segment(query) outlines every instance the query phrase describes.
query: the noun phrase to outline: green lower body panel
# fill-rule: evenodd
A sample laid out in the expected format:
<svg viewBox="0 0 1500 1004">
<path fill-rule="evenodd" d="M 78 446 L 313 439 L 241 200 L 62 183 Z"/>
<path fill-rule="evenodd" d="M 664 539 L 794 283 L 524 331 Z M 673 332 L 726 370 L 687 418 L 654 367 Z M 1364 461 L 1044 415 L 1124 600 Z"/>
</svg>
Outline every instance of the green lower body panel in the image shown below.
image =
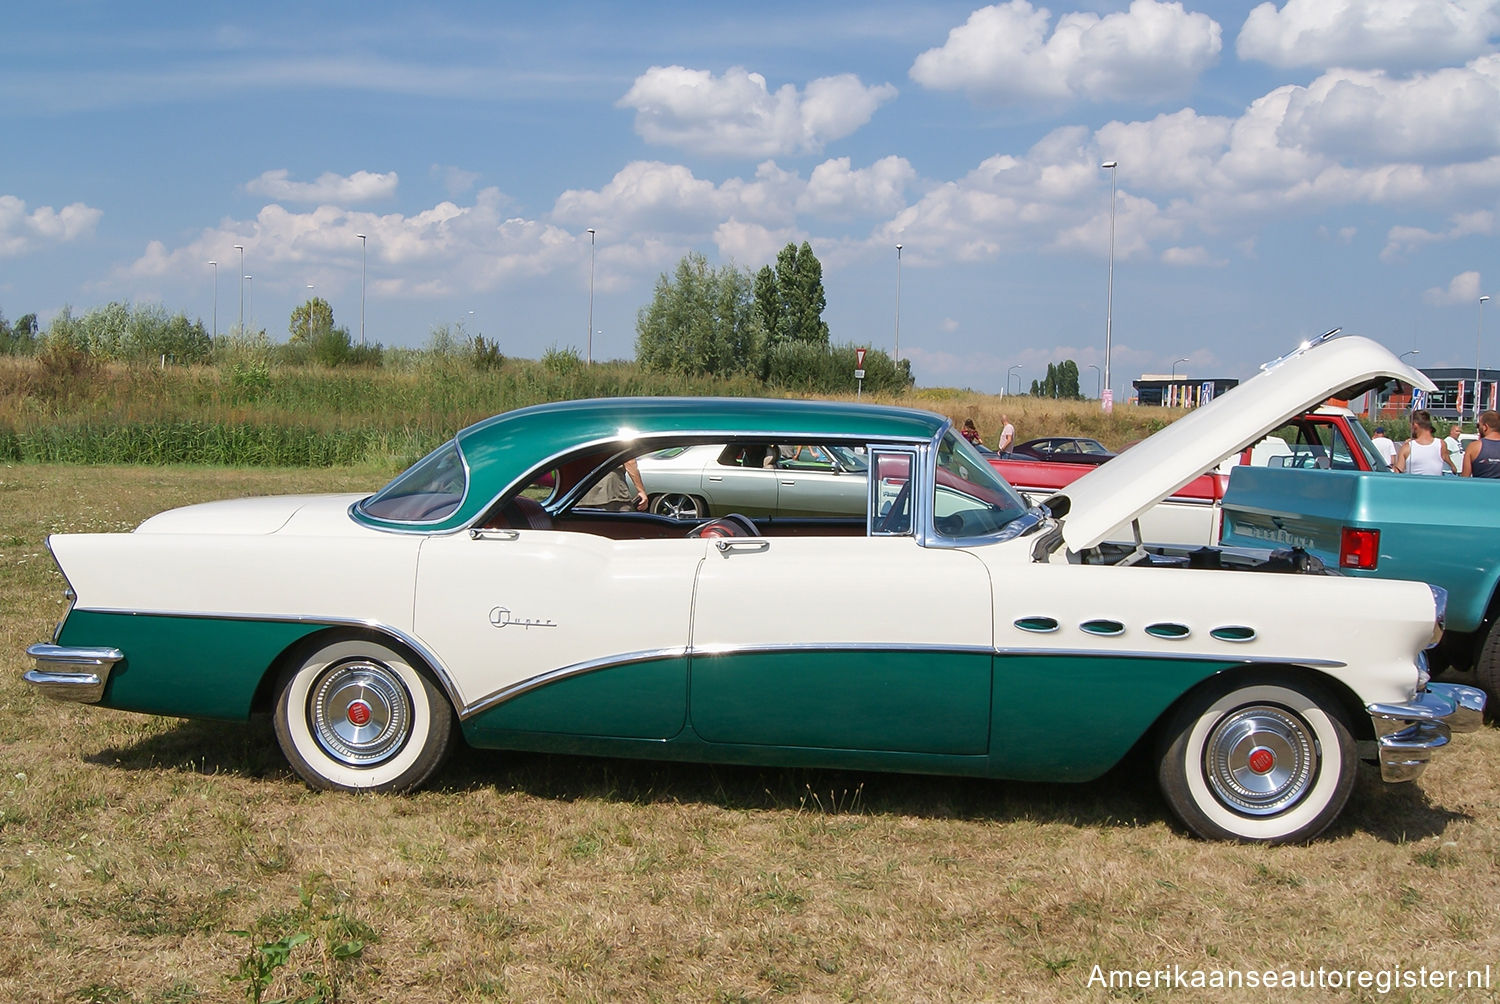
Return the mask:
<svg viewBox="0 0 1500 1004">
<path fill-rule="evenodd" d="M 1088 781 L 1114 767 L 1178 698 L 1204 680 L 1228 668 L 1229 664 L 1205 660 L 1152 658 L 1148 656 L 1016 655 L 997 657 L 991 776 L 1020 780 Z"/>
<path fill-rule="evenodd" d="M 686 720 L 687 690 L 687 659 L 683 657 L 630 663 L 565 677 L 510 699 L 463 722 L 464 735 L 471 745 L 482 747 L 505 747 L 512 744 L 504 739 L 521 732 L 659 740 L 665 740 L 682 733 Z"/>
<path fill-rule="evenodd" d="M 79 647 L 97 646 L 118 648 L 125 656 L 111 672 L 100 706 L 162 715 L 227 720 L 248 719 L 254 693 L 281 652 L 308 635 L 322 629 L 321 625 L 290 622 L 219 619 L 74 610 L 65 619 L 58 643 Z"/>
</svg>

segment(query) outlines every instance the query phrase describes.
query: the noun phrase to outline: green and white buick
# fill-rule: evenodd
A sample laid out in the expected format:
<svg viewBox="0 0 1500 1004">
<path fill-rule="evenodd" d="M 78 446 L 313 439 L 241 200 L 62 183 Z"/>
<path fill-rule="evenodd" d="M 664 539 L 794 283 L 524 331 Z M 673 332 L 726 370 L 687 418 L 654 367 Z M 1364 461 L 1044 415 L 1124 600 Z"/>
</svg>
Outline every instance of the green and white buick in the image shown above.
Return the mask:
<svg viewBox="0 0 1500 1004">
<path fill-rule="evenodd" d="M 1266 366 L 1264 372 L 1038 504 L 1016 493 L 941 415 L 863 404 L 747 399 L 617 399 L 556 403 L 509 412 L 469 427 L 373 495 L 240 499 L 165 511 L 126 534 L 54 534 L 48 544 L 67 581 L 70 606 L 51 643 L 32 646 L 28 681 L 50 697 L 154 714 L 236 721 L 266 711 L 292 768 L 316 788 L 399 792 L 428 781 L 460 736 L 472 746 L 729 763 L 814 766 L 1057 781 L 1095 779 L 1145 739 L 1167 803 L 1190 831 L 1207 837 L 1273 843 L 1311 839 L 1341 812 L 1363 758 L 1391 781 L 1413 780 L 1453 734 L 1481 725 L 1482 692 L 1429 682 L 1423 652 L 1442 635 L 1444 593 L 1421 583 L 1345 579 L 1294 553 L 1175 549 L 1104 538 L 1217 462 L 1333 393 L 1395 378 L 1422 387 L 1426 378 L 1368 339 L 1326 337 Z M 862 490 L 845 512 L 721 513 L 706 521 L 598 502 L 609 478 L 638 498 L 619 470 L 632 458 L 713 443 L 724 456 L 737 444 L 818 444 L 860 457 Z"/>
</svg>

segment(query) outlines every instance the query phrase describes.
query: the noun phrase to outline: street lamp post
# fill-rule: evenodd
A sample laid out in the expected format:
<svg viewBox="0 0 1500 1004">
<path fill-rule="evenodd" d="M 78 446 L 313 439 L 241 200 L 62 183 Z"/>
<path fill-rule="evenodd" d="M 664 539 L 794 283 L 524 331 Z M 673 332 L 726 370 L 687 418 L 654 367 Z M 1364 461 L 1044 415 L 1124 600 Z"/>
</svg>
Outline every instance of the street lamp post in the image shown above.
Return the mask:
<svg viewBox="0 0 1500 1004">
<path fill-rule="evenodd" d="M 591 366 L 592 344 L 594 330 L 592 322 L 594 290 L 596 232 L 594 227 L 587 230 L 590 237 L 590 270 L 587 351 L 586 363 Z"/>
<path fill-rule="evenodd" d="M 306 283 L 306 287 L 310 292 L 306 311 L 305 332 L 306 337 L 311 341 L 312 333 L 313 302 L 315 295 L 315 283 Z"/>
<path fill-rule="evenodd" d="M 361 347 L 365 344 L 365 291 L 367 234 L 360 233 L 356 235 L 361 241 L 362 247 L 361 292 L 361 307 L 360 340 Z"/>
<path fill-rule="evenodd" d="M 1176 374 L 1176 367 L 1178 363 L 1189 361 L 1187 357 L 1175 359 L 1172 365 L 1172 372 L 1171 377 L 1175 382 Z"/>
<path fill-rule="evenodd" d="M 1115 243 L 1115 206 L 1116 184 L 1118 161 L 1109 161 L 1101 164 L 1101 169 L 1108 169 L 1111 174 L 1110 222 L 1109 264 L 1108 273 L 1106 319 L 1106 336 L 1105 359 L 1103 378 L 1104 383 L 1111 384 L 1112 302 L 1113 274 L 1113 263 Z"/>
<path fill-rule="evenodd" d="M 1100 367 L 1096 364 L 1088 364 L 1089 368 L 1095 369 L 1096 373 L 1096 397 L 1102 397 L 1102 372 Z"/>
<path fill-rule="evenodd" d="M 1010 393 L 1010 379 L 1011 373 L 1019 369 L 1021 364 L 1015 364 L 1008 368 L 1007 373 L 1006 391 L 1007 395 Z"/>
<path fill-rule="evenodd" d="M 243 275 L 241 284 L 242 288 L 242 295 L 246 282 L 249 286 L 250 322 L 253 327 L 253 275 Z M 241 326 L 241 334 L 243 335 L 245 331 L 242 319 Z"/>
<path fill-rule="evenodd" d="M 1474 418 L 1477 426 L 1480 409 L 1479 387 L 1480 381 L 1480 363 L 1482 339 L 1482 306 L 1492 298 L 1487 295 L 1481 295 L 1478 301 L 1478 318 L 1476 332 L 1476 363 L 1474 389 Z"/>
<path fill-rule="evenodd" d="M 215 340 L 217 337 L 217 271 L 218 263 L 211 259 L 208 263 L 213 267 L 213 333 Z"/>
<path fill-rule="evenodd" d="M 897 253 L 897 271 L 895 323 L 895 337 L 894 360 L 899 361 L 900 356 L 899 347 L 899 334 L 901 287 L 901 266 L 903 245 L 898 242 L 895 246 Z"/>
<path fill-rule="evenodd" d="M 234 245 L 234 247 L 239 253 L 239 274 L 241 277 L 239 284 L 239 318 L 238 322 L 240 335 L 243 336 L 245 331 L 244 326 L 244 247 L 241 245 Z"/>
</svg>

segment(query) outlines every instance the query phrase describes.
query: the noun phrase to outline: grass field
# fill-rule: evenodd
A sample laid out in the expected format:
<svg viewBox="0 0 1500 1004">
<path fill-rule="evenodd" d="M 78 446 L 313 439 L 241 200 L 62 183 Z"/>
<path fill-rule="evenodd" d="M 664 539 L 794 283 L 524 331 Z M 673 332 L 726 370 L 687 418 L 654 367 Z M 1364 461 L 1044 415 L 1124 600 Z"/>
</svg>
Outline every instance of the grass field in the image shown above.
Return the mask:
<svg viewBox="0 0 1500 1004">
<path fill-rule="evenodd" d="M 1106 990 L 1090 977 L 1110 970 L 1329 971 L 1464 970 L 1500 963 L 1500 731 L 1462 735 L 1417 784 L 1385 786 L 1365 767 L 1348 811 L 1315 845 L 1277 849 L 1209 844 L 1179 834 L 1154 791 L 1150 766 L 1131 762 L 1094 784 L 1056 786 L 829 772 L 672 765 L 461 750 L 427 792 L 395 798 L 311 793 L 285 767 L 268 725 L 178 722 L 42 700 L 21 682 L 25 645 L 46 639 L 62 607 L 62 582 L 40 542 L 57 530 L 124 530 L 166 506 L 244 494 L 376 488 L 390 473 L 380 469 L 267 470 L 0 466 L 0 1001 L 265 1001 L 669 1001 L 1286 1000 L 1431 1001 L 1500 999 L 1500 989 L 1372 988 L 1298 990 Z"/>
</svg>

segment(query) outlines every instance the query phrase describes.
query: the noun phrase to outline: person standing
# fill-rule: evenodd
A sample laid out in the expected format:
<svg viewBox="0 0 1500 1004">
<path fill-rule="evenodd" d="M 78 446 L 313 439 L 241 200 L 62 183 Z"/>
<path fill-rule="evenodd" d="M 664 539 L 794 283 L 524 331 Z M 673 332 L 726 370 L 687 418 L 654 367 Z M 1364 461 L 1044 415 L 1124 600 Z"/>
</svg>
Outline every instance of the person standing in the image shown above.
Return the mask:
<svg viewBox="0 0 1500 1004">
<path fill-rule="evenodd" d="M 961 429 L 961 435 L 969 442 L 977 446 L 982 446 L 984 445 L 972 418 L 966 418 L 963 422 Z"/>
<path fill-rule="evenodd" d="M 1477 424 L 1479 439 L 1468 444 L 1464 456 L 1462 476 L 1500 480 L 1500 413 L 1488 409 L 1480 415 Z"/>
<path fill-rule="evenodd" d="M 1383 426 L 1376 426 L 1372 439 L 1372 443 L 1380 454 L 1387 465 L 1391 465 L 1396 453 L 1396 447 L 1393 441 L 1389 439 Z"/>
<path fill-rule="evenodd" d="M 996 450 L 997 453 L 1003 454 L 1008 452 L 1013 443 L 1015 436 L 1015 430 L 1007 416 L 1002 412 L 1002 428 Z"/>
<path fill-rule="evenodd" d="M 1396 472 L 1423 475 L 1440 475 L 1446 467 L 1452 468 L 1453 464 L 1442 441 L 1436 438 L 1430 416 L 1424 411 L 1413 412 L 1411 424 L 1413 437 L 1401 445 L 1392 465 Z"/>
<path fill-rule="evenodd" d="M 1444 444 L 1447 449 L 1450 459 L 1455 465 L 1455 471 L 1464 451 L 1464 443 L 1461 436 L 1462 432 L 1462 420 L 1455 420 L 1448 428 Z"/>
<path fill-rule="evenodd" d="M 610 471 L 579 500 L 578 506 L 618 512 L 645 511 L 649 498 L 636 460 L 632 458 Z"/>
</svg>

